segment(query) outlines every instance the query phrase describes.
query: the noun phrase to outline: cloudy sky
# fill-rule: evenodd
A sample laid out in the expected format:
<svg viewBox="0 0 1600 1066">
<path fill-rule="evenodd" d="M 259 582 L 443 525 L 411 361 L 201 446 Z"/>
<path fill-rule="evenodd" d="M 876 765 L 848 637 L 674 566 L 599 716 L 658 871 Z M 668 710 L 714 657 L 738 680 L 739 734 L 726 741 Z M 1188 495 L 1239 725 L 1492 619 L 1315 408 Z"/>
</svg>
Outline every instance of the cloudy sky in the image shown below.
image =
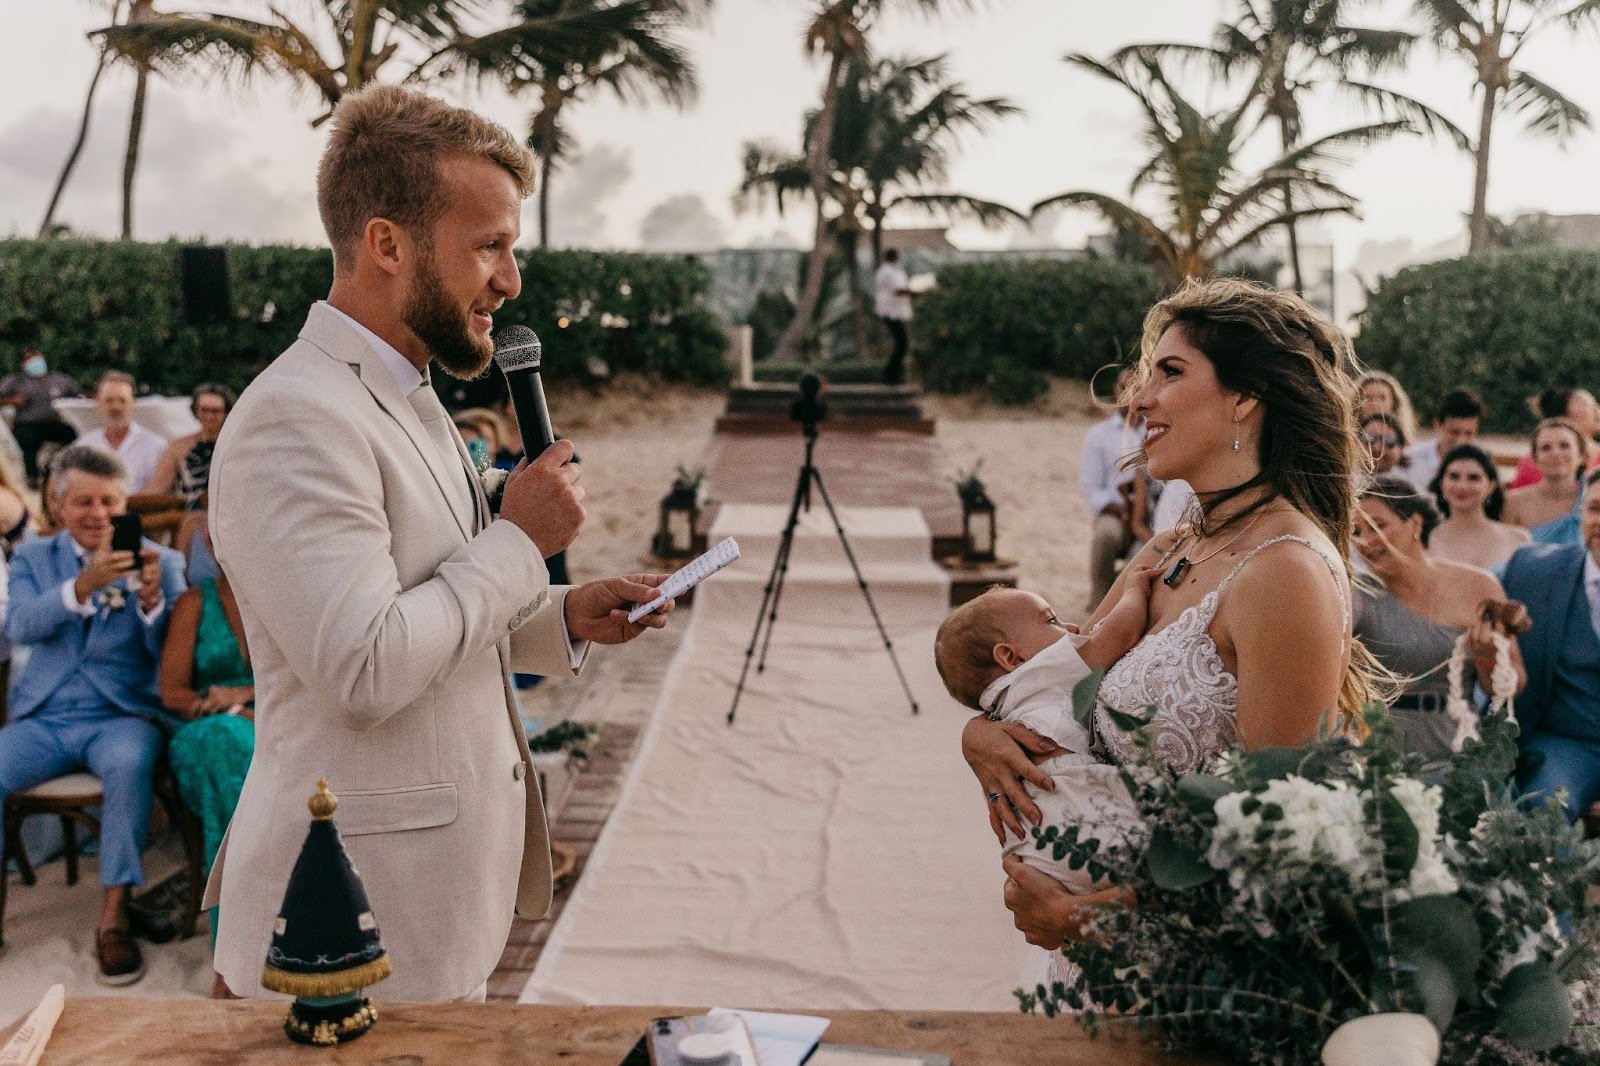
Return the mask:
<svg viewBox="0 0 1600 1066">
<path fill-rule="evenodd" d="M 797 149 L 801 114 L 818 96 L 821 70 L 801 52 L 801 31 L 810 0 L 717 0 L 714 14 L 687 41 L 701 70 L 701 101 L 690 110 L 628 109 L 603 99 L 572 110 L 571 123 L 583 153 L 553 187 L 556 242 L 580 246 L 679 248 L 795 242 L 810 233 L 806 214 L 736 213 L 731 204 L 743 141 L 763 138 Z M 1060 62 L 1068 50 L 1099 54 L 1141 39 L 1203 40 L 1230 3 L 1218 0 L 984 0 L 975 12 L 930 20 L 910 14 L 887 18 L 875 40 L 883 54 L 950 54 L 953 69 L 974 94 L 1008 96 L 1027 113 L 966 144 L 951 174 L 950 188 L 1023 207 L 1053 193 L 1082 187 L 1122 195 L 1140 155 L 1137 113 L 1118 89 Z M 135 213 L 135 236 L 320 243 L 311 181 L 323 134 L 308 125 L 321 105 L 268 80 L 230 89 L 191 82 L 152 82 Z M 0 233 L 33 233 L 72 137 L 96 56 L 84 33 L 100 23 L 105 6 L 86 0 L 0 0 Z M 1320 236 L 1332 242 L 1341 265 L 1372 273 L 1459 242 L 1471 192 L 1471 161 L 1446 145 L 1409 139 L 1371 150 L 1341 172 L 1341 181 L 1364 202 L 1364 220 L 1330 223 Z M 1586 131 L 1563 149 L 1524 133 L 1510 120 L 1498 127 L 1490 210 L 1600 211 L 1600 135 Z M 118 228 L 120 170 L 133 78 L 122 71 L 104 78 L 86 151 L 58 215 L 78 231 L 110 235 Z M 1530 45 L 1524 65 L 1600 116 L 1600 82 L 1594 59 L 1600 38 L 1561 31 Z M 1386 83 L 1427 100 L 1465 127 L 1474 122 L 1469 73 L 1459 60 L 1424 53 Z M 1102 228 L 1091 216 L 1067 214 L 1046 233 L 954 232 L 963 247 L 1000 247 L 1051 240 L 1073 245 Z M 524 132 L 532 105 L 499 91 L 447 85 L 439 91 Z M 1360 117 L 1330 100 L 1310 114 L 1313 131 L 1328 132 Z M 1404 0 L 1383 0 L 1364 6 L 1363 21 L 1391 25 L 1407 17 Z M 213 9 L 254 11 L 266 5 L 218 0 Z M 291 10 L 312 8 L 315 0 L 281 0 Z"/>
</svg>

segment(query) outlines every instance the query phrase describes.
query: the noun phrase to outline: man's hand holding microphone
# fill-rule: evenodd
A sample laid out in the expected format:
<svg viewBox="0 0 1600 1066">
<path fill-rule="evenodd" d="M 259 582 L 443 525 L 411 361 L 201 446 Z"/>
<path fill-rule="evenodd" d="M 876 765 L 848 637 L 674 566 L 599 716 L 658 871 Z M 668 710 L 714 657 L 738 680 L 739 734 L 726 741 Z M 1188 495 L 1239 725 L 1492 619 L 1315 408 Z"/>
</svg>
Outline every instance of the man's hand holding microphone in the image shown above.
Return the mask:
<svg viewBox="0 0 1600 1066">
<path fill-rule="evenodd" d="M 543 558 L 549 558 L 574 543 L 586 516 L 578 464 L 572 461 L 576 451 L 570 441 L 555 440 L 539 378 L 542 348 L 536 335 L 526 327 L 510 326 L 496 336 L 495 359 L 506 376 L 519 429 L 529 454 L 508 476 L 502 493 L 499 517 L 512 522 L 528 536 Z M 627 621 L 628 608 L 655 600 L 655 589 L 669 574 L 639 574 L 603 579 L 572 588 L 565 598 L 565 620 L 570 638 L 604 644 L 621 644 L 649 629 L 663 629 L 675 603 L 671 600 L 636 622 Z"/>
</svg>

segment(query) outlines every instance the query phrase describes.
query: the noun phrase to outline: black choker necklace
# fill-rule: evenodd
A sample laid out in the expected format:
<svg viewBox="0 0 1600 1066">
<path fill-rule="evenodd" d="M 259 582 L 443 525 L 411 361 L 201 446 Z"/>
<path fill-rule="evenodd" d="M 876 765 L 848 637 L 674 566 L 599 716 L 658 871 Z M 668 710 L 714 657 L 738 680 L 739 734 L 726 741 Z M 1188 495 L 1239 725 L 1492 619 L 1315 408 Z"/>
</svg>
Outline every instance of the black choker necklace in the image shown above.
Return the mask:
<svg viewBox="0 0 1600 1066">
<path fill-rule="evenodd" d="M 1253 526 L 1263 512 L 1259 511 L 1246 523 L 1243 528 L 1226 542 L 1206 555 L 1192 561 L 1186 554 L 1182 554 L 1163 576 L 1162 583 L 1172 589 L 1176 589 L 1182 582 L 1192 568 L 1200 563 L 1210 559 L 1233 544 Z M 1196 535 L 1195 542 L 1197 546 L 1203 534 Z"/>
</svg>

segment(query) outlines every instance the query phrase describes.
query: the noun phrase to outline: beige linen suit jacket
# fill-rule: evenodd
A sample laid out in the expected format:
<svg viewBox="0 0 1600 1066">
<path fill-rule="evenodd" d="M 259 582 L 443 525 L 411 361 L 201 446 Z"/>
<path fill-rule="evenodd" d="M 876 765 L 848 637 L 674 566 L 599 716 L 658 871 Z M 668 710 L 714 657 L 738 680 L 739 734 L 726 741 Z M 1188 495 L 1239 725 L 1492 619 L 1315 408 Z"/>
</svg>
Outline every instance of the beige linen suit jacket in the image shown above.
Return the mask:
<svg viewBox="0 0 1600 1066">
<path fill-rule="evenodd" d="M 236 592 L 251 656 L 257 695 L 255 756 L 208 886 L 207 904 L 221 902 L 215 965 L 234 993 L 261 996 L 260 974 L 288 878 L 308 829 L 307 801 L 321 777 L 340 798 L 335 821 L 365 886 L 395 974 L 372 992 L 386 1000 L 445 1000 L 465 996 L 488 978 L 502 952 L 514 913 L 542 917 L 551 902 L 550 856 L 543 806 L 506 673 L 574 674 L 561 614 L 567 587 L 550 587 L 544 562 L 526 534 L 505 520 L 485 524 L 487 509 L 458 435 L 459 464 L 445 462 L 377 353 L 338 313 L 317 305 L 293 345 L 246 388 L 218 440 L 210 474 L 209 517 L 215 552 Z"/>
</svg>

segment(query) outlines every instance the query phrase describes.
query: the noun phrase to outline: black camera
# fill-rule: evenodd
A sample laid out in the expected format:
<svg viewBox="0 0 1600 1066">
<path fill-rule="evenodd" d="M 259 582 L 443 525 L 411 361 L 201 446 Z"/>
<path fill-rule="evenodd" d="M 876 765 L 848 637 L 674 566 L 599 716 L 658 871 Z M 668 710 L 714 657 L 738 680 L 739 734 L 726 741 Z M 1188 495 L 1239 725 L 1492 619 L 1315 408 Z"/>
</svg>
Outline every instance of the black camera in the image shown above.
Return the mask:
<svg viewBox="0 0 1600 1066">
<path fill-rule="evenodd" d="M 807 432 L 814 432 L 817 425 L 827 418 L 827 405 L 821 397 L 824 390 L 824 381 L 817 373 L 808 372 L 799 377 L 798 384 L 800 396 L 791 406 L 790 419 L 801 423 Z"/>
</svg>

